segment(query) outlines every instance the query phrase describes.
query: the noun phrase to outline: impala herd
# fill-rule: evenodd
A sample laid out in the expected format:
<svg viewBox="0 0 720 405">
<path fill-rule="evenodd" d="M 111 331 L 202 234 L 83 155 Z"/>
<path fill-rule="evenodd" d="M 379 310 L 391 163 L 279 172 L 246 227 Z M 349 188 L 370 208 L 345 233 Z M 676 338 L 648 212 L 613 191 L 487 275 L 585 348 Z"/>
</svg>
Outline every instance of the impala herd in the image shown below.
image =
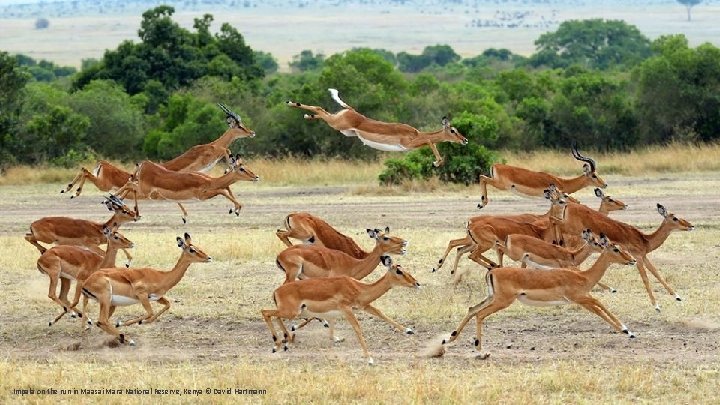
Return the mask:
<svg viewBox="0 0 720 405">
<path fill-rule="evenodd" d="M 594 285 L 616 292 L 600 282 L 610 264 L 636 265 L 653 306 L 659 311 L 646 274 L 647 269 L 677 301 L 681 300 L 647 256 L 660 246 L 673 230 L 693 230 L 693 225 L 656 204 L 663 221 L 651 235 L 607 215 L 613 211 L 627 209 L 626 204 L 603 193 L 606 183 L 598 176 L 595 160 L 584 156 L 573 145 L 572 156 L 583 163 L 583 174 L 568 179 L 503 164 L 493 165 L 490 176 L 480 176 L 481 199 L 478 209 L 488 205 L 487 185 L 529 196 L 542 196 L 550 203 L 546 214 L 480 215 L 468 219 L 463 238 L 451 240 L 433 272 L 440 269 L 453 249 L 458 249 L 451 271 L 454 285 L 463 279 L 457 268 L 461 256 L 468 253 L 471 260 L 486 268 L 487 298 L 471 308 L 455 330 L 441 344 L 436 355 L 443 355 L 447 343 L 454 342 L 471 318 L 476 320 L 475 348 L 481 349 L 482 320 L 518 300 L 528 305 L 543 306 L 575 303 L 598 315 L 616 330 L 634 336 L 600 301 L 589 294 Z M 181 202 L 192 199 L 205 200 L 221 195 L 233 202 L 229 212 L 239 215 L 242 206 L 229 187 L 237 181 L 259 181 L 259 177 L 243 164 L 240 156 L 231 154 L 229 147 L 236 139 L 255 136 L 255 132 L 243 125 L 240 116 L 221 104 L 230 128 L 214 142 L 193 147 L 179 157 L 161 164 L 143 160 L 132 174 L 101 160 L 92 172 L 83 169 L 61 193 L 77 188 L 72 198 L 80 195 L 86 180 L 110 194 L 103 203 L 113 215 L 104 223 L 64 217 L 46 217 L 33 222 L 24 238 L 41 252 L 36 267 L 50 278 L 48 297 L 63 309 L 49 324 L 53 325 L 66 314 L 82 318 L 83 330 L 89 330 L 88 301 L 96 301 L 101 309 L 94 323 L 121 343 L 136 344 L 120 329 L 133 324 L 152 323 L 172 306 L 165 294 L 179 283 L 192 263 L 210 263 L 211 257 L 194 244 L 188 232 L 175 240 L 181 251 L 176 265 L 168 271 L 130 265 L 132 243 L 118 231 L 123 224 L 140 219 L 138 199 L 172 200 L 179 205 L 184 223 L 188 215 Z M 415 331 L 386 316 L 372 303 L 395 286 L 419 288 L 421 284 L 390 255 L 406 255 L 408 242 L 385 229 L 366 229 L 375 246 L 371 251 L 364 251 L 353 239 L 341 233 L 320 218 L 305 212 L 290 213 L 275 234 L 287 247 L 276 256 L 276 265 L 285 275 L 284 283 L 273 291 L 274 308 L 260 311 L 271 333 L 274 352 L 294 341 L 296 331 L 315 319 L 323 320 L 335 342 L 334 325 L 340 315 L 353 327 L 368 363 L 374 363 L 353 310 L 359 309 L 390 324 L 402 333 L 411 334 Z M 467 140 L 443 117 L 441 130 L 423 133 L 408 125 L 376 121 L 365 117 L 341 100 L 336 89 L 330 89 L 331 97 L 344 108 L 333 115 L 321 108 L 288 101 L 287 105 L 309 111 L 305 119 L 320 119 L 347 136 L 358 136 L 367 146 L 388 151 L 404 151 L 424 146 L 432 148 L 436 166 L 444 163 L 435 144 L 442 141 L 467 144 Z M 599 210 L 588 208 L 569 195 L 585 187 L 595 187 L 595 195 L 601 200 Z M 110 320 L 117 306 L 142 305 L 145 313 L 124 322 Z M 373 284 L 362 281 L 381 264 L 388 270 Z M 204 174 L 224 159 L 228 166 L 221 177 Z M 123 250 L 129 260 L 125 267 L 116 267 L 117 250 Z M 586 271 L 578 267 L 595 252 L 600 255 Z M 503 267 L 505 256 L 521 264 L 517 267 Z M 304 322 L 287 328 L 284 321 L 301 318 Z M 488 250 L 495 250 L 497 263 L 484 255 Z M 72 280 L 76 282 L 72 303 L 68 297 Z M 123 201 L 131 196 L 135 208 L 129 208 Z M 163 306 L 158 312 L 153 309 L 152 301 Z M 82 311 L 76 309 L 83 296 Z M 291 239 L 302 242 L 294 246 Z M 56 245 L 49 248 L 39 243 Z"/>
</svg>

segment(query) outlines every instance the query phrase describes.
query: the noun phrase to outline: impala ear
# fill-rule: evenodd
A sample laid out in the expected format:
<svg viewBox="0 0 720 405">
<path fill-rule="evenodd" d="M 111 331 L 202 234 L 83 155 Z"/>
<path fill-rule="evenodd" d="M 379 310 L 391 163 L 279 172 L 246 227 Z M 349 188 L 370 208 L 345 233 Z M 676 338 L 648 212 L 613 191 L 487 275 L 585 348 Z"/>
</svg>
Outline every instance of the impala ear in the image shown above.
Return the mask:
<svg viewBox="0 0 720 405">
<path fill-rule="evenodd" d="M 582 233 L 582 237 L 585 241 L 589 242 L 592 238 L 592 231 L 589 229 L 585 229 Z"/>
<path fill-rule="evenodd" d="M 599 243 L 602 247 L 606 248 L 609 246 L 610 242 L 609 240 L 604 233 L 601 233 L 599 239 Z"/>
<path fill-rule="evenodd" d="M 384 255 L 382 256 L 381 257 L 381 263 L 389 269 L 391 268 L 392 264 L 392 259 L 390 256 Z"/>
<path fill-rule="evenodd" d="M 185 248 L 185 243 L 181 237 L 177 237 L 176 240 L 179 248 Z"/>
<path fill-rule="evenodd" d="M 584 163 L 583 166 L 583 170 L 586 175 L 588 175 L 592 173 L 592 171 L 591 167 L 588 163 Z"/>
<path fill-rule="evenodd" d="M 664 217 L 667 217 L 667 212 L 666 208 L 662 205 L 658 203 L 657 204 L 657 209 L 659 214 Z"/>
<path fill-rule="evenodd" d="M 450 121 L 449 121 L 447 116 L 443 116 L 441 120 L 441 125 L 442 123 L 443 127 L 449 127 L 450 125 Z"/>
<path fill-rule="evenodd" d="M 551 194 L 550 190 L 546 189 L 543 191 L 544 197 L 544 198 L 549 200 L 550 198 L 551 200 Z"/>
<path fill-rule="evenodd" d="M 372 238 L 377 238 L 377 234 L 376 230 L 370 229 L 366 229 L 366 231 L 369 237 Z"/>
<path fill-rule="evenodd" d="M 390 229 L 389 226 L 386 226 L 385 231 L 386 235 L 388 233 L 390 233 Z"/>
<path fill-rule="evenodd" d="M 602 190 L 599 188 L 595 188 L 594 191 L 595 195 L 599 198 L 604 198 L 604 194 Z"/>
<path fill-rule="evenodd" d="M 192 243 L 191 239 L 191 235 L 190 237 L 189 233 L 185 232 L 184 235 L 184 239 L 186 244 L 188 244 L 188 245 Z"/>
<path fill-rule="evenodd" d="M 106 236 L 110 236 L 112 233 L 111 229 L 105 225 L 103 225 L 103 234 Z"/>
</svg>

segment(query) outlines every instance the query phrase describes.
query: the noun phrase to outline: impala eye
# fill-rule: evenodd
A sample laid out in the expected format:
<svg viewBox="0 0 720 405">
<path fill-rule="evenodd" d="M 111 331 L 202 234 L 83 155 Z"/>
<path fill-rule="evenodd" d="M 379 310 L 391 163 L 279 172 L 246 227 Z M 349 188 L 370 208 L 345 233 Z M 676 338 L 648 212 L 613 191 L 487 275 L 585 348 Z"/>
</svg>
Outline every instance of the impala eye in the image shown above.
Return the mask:
<svg viewBox="0 0 720 405">
<path fill-rule="evenodd" d="M 386 236 L 384 236 L 383 239 L 385 241 L 389 241 L 390 238 Z"/>
<path fill-rule="evenodd" d="M 677 221 L 675 222 L 679 221 L 677 217 L 673 217 L 673 221 Z"/>
<path fill-rule="evenodd" d="M 597 178 L 597 175 L 593 174 L 592 177 L 593 178 Z"/>
<path fill-rule="evenodd" d="M 189 250 L 189 252 L 194 254 L 195 252 L 196 254 L 196 249 L 194 247 L 190 247 Z"/>
<path fill-rule="evenodd" d="M 612 249 L 614 250 L 614 252 L 618 253 L 621 251 L 617 248 Z"/>
</svg>

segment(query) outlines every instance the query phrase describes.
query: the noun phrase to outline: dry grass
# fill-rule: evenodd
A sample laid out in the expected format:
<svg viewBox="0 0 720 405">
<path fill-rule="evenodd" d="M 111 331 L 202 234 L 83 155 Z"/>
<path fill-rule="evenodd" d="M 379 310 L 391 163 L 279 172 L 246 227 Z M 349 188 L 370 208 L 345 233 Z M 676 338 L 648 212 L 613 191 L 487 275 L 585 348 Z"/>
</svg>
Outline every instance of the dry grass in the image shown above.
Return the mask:
<svg viewBox="0 0 720 405">
<path fill-rule="evenodd" d="M 639 149 L 626 153 L 622 152 L 600 153 L 582 150 L 583 154 L 591 157 L 598 163 L 598 173 L 605 174 L 641 175 L 664 173 L 720 171 L 720 144 L 689 145 L 685 144 L 672 144 L 668 146 L 652 146 Z M 577 174 L 579 170 L 577 161 L 571 158 L 569 152 L 561 151 L 538 151 L 540 152 L 520 153 L 505 152 L 500 154 L 506 159 L 508 164 L 521 166 L 532 170 L 543 171 L 565 175 Z"/>
<path fill-rule="evenodd" d="M 476 267 L 464 260 L 460 266 L 470 273 L 467 282 L 455 289 L 449 285 L 448 268 L 434 274 L 429 272 L 449 239 L 462 236 L 462 222 L 475 213 L 476 189 L 402 193 L 400 187 L 394 195 L 354 195 L 353 186 L 325 188 L 307 194 L 308 187 L 233 187 L 246 205 L 239 218 L 225 214 L 227 203 L 218 199 L 188 205 L 190 222 L 183 226 L 174 204 L 155 202 L 141 205 L 143 219 L 122 229 L 134 243 L 135 266 L 171 267 L 178 256 L 173 237 L 188 230 L 197 245 L 214 257 L 213 263 L 193 265 L 183 280 L 169 293 L 173 308 L 154 324 L 126 328 L 138 347 L 107 348 L 104 335 L 94 327 L 89 336 L 81 337 L 76 321 L 65 319 L 50 329 L 45 322 L 60 309 L 47 298 L 47 278 L 35 270 L 36 250 L 21 238 L 31 221 L 45 215 L 67 215 L 103 220 L 107 215 L 97 203 L 97 192 L 71 201 L 57 196 L 57 184 L 3 186 L 0 192 L 0 267 L 4 275 L 0 282 L 0 402 L 56 403 L 63 402 L 145 403 L 159 399 L 172 403 L 188 403 L 188 395 L 37 395 L 21 397 L 12 393 L 15 388 L 94 389 L 106 388 L 174 389 L 239 388 L 268 390 L 265 395 L 203 395 L 196 399 L 205 402 L 323 403 L 330 402 L 416 403 L 499 402 L 520 403 L 621 402 L 717 403 L 716 383 L 719 376 L 717 353 L 720 348 L 719 254 L 720 216 L 715 207 L 720 187 L 718 176 L 680 173 L 657 178 L 612 176 L 613 193 L 630 204 L 630 210 L 612 215 L 650 231 L 660 220 L 648 195 L 660 195 L 672 211 L 697 225 L 696 232 L 674 234 L 651 256 L 660 271 L 686 300 L 677 304 L 652 280 L 663 313 L 653 312 L 636 269 L 614 265 L 603 280 L 620 290 L 617 294 L 597 293 L 598 298 L 639 336 L 634 341 L 610 332 L 610 328 L 594 315 L 573 307 L 541 309 L 515 305 L 487 319 L 483 347 L 493 354 L 487 361 L 475 360 L 471 342 L 475 325 L 467 328 L 442 360 L 421 357 L 423 347 L 454 328 L 467 310 L 484 296 L 484 279 Z M 424 286 L 423 290 L 397 289 L 376 301 L 385 314 L 416 329 L 416 336 L 403 337 L 380 322 L 362 315 L 358 316 L 377 366 L 366 367 L 350 326 L 340 320 L 337 333 L 347 341 L 333 346 L 321 326 L 307 326 L 288 353 L 270 354 L 271 339 L 258 311 L 272 306 L 271 292 L 284 278 L 273 261 L 283 246 L 273 233 L 290 210 L 309 210 L 327 219 L 367 249 L 372 243 L 363 233 L 364 228 L 390 225 L 394 233 L 410 240 L 409 255 L 398 259 Z M 543 203 L 498 192 L 487 213 L 541 211 Z M 140 311 L 140 307 L 119 308 L 117 316 L 124 320 Z M 579 195 L 584 202 L 596 203 L 589 191 Z M 377 279 L 380 269 L 368 279 Z M 89 313 L 96 316 L 96 304 Z"/>
<path fill-rule="evenodd" d="M 312 160 L 293 158 L 279 159 L 256 159 L 247 162 L 247 166 L 262 178 L 261 185 L 278 186 L 310 186 L 355 185 L 354 192 L 358 194 L 399 195 L 410 192 L 429 192 L 458 190 L 463 187 L 443 184 L 436 179 L 425 181 L 410 181 L 398 187 L 377 187 L 377 177 L 384 167 L 382 158 L 376 161 L 348 161 L 336 159 L 318 159 Z M 690 145 L 675 144 L 668 146 L 653 146 L 626 153 L 601 153 L 582 151 L 598 161 L 598 171 L 602 174 L 643 175 L 685 172 L 711 172 L 720 170 L 720 144 Z M 565 151 L 545 151 L 522 153 L 505 151 L 500 153 L 510 164 L 561 175 L 574 175 L 580 172 L 580 164 Z M 41 166 L 36 167 L 18 166 L 9 169 L 0 176 L 0 186 L 7 185 L 54 183 L 64 183 L 74 178 L 81 166 L 69 169 Z M 129 171 L 133 165 L 113 162 Z M 89 161 L 85 167 L 91 170 L 95 163 Z M 219 175 L 223 172 L 217 167 L 212 174 Z"/>
</svg>

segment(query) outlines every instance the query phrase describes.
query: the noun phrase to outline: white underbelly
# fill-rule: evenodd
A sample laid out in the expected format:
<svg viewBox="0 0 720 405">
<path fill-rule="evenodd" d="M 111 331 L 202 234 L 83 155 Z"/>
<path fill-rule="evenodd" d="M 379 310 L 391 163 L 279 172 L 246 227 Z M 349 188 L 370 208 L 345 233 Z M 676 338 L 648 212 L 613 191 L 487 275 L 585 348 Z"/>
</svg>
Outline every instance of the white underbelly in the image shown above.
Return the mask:
<svg viewBox="0 0 720 405">
<path fill-rule="evenodd" d="M 524 304 L 531 306 L 539 306 L 537 307 L 550 306 L 565 305 L 570 303 L 570 301 L 566 299 L 548 301 L 540 300 L 535 300 L 528 298 L 526 295 L 522 294 L 518 296 L 518 300 Z"/>
<path fill-rule="evenodd" d="M 357 136 L 357 132 L 355 130 L 351 129 L 347 130 L 340 130 L 340 132 L 346 136 L 351 137 Z"/>
<path fill-rule="evenodd" d="M 216 164 L 221 160 L 220 158 L 216 160 L 199 169 L 198 172 L 202 172 L 203 173 L 207 172 L 217 165 Z"/>
<path fill-rule="evenodd" d="M 140 302 L 138 299 L 121 295 L 111 295 L 111 305 L 118 306 L 127 306 L 136 304 Z M 156 301 L 161 297 L 154 294 L 149 294 L 149 301 Z"/>
<path fill-rule="evenodd" d="M 383 151 L 398 152 L 405 152 L 409 149 L 399 144 L 387 144 L 375 142 L 361 137 L 359 137 L 362 142 L 366 145 L 372 148 Z"/>
<path fill-rule="evenodd" d="M 61 272 L 60 271 L 59 277 L 62 278 L 70 280 L 75 280 L 76 278 L 72 275 L 67 273 Z"/>
</svg>

